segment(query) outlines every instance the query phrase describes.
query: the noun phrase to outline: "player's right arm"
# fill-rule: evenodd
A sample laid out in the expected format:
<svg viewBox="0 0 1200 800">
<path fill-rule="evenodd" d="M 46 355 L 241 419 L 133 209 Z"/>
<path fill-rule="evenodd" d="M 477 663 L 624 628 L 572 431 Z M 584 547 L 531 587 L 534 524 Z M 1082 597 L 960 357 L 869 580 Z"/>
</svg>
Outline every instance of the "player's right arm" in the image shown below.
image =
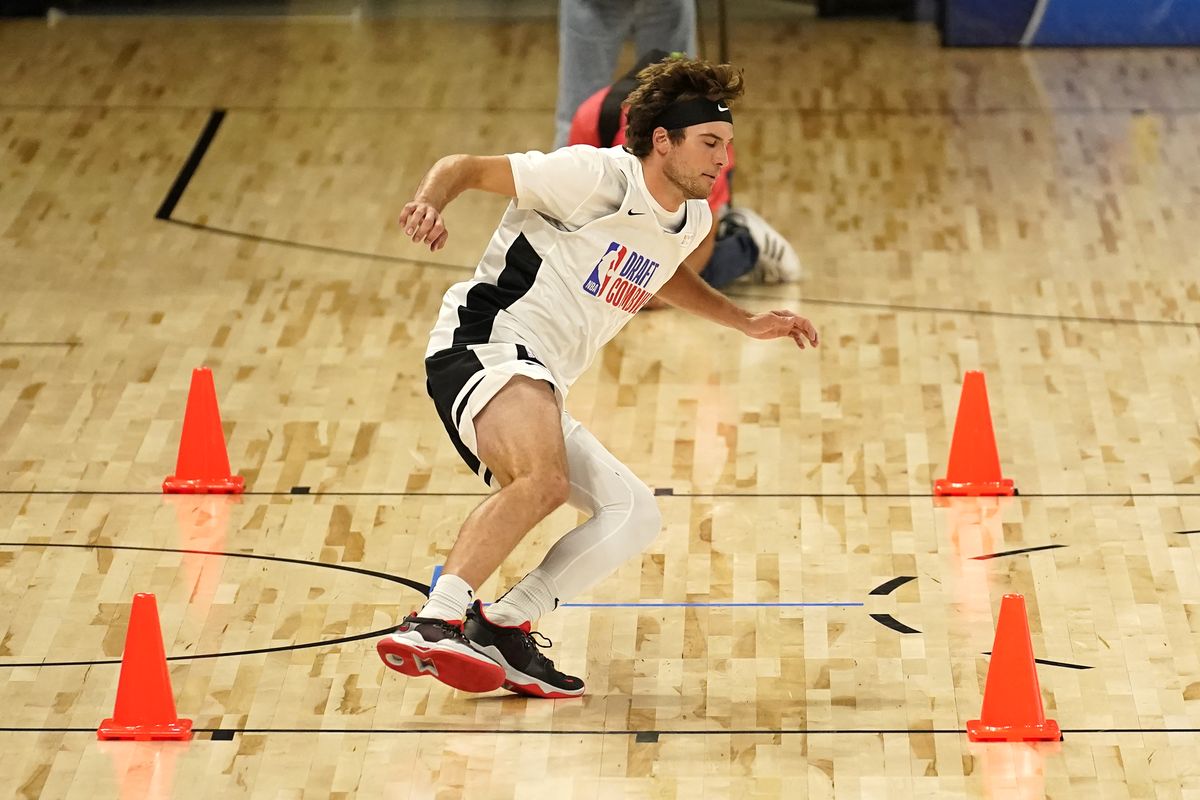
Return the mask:
<svg viewBox="0 0 1200 800">
<path fill-rule="evenodd" d="M 399 218 L 399 223 L 414 243 L 428 245 L 431 251 L 436 251 L 445 246 L 448 235 L 442 216 L 443 209 L 456 197 L 467 189 L 477 189 L 515 198 L 517 192 L 510 160 L 505 156 L 450 155 L 438 160 L 421 181 L 412 200 L 404 206 Z"/>
</svg>

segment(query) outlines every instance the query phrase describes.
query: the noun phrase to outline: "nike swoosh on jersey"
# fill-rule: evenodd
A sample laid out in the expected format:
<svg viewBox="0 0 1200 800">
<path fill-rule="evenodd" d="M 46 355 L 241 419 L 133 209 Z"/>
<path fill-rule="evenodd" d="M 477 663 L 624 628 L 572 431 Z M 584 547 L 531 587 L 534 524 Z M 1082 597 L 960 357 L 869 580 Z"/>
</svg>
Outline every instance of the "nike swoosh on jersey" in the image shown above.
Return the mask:
<svg viewBox="0 0 1200 800">
<path fill-rule="evenodd" d="M 626 213 L 631 216 L 645 215 L 646 212 L 636 212 L 631 209 Z"/>
</svg>

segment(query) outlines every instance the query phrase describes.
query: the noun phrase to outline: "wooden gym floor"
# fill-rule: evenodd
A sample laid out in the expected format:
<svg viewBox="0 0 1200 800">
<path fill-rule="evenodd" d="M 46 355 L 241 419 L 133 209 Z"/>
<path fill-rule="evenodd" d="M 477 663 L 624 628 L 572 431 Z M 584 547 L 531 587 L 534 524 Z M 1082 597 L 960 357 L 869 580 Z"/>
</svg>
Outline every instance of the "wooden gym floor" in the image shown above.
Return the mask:
<svg viewBox="0 0 1200 800">
<path fill-rule="evenodd" d="M 542 622 L 558 664 L 589 679 L 589 695 L 573 702 L 465 695 L 385 670 L 372 643 L 422 598 L 398 579 L 427 584 L 483 486 L 460 465 L 425 396 L 420 357 L 442 293 L 472 266 L 504 203 L 468 195 L 450 208 L 450 246 L 432 257 L 404 243 L 392 221 L 427 165 L 446 152 L 497 153 L 549 146 L 557 60 L 553 12 L 516 19 L 289 20 L 105 19 L 0 24 L 0 792 L 2 797 L 556 797 L 1200 797 L 1200 249 L 1200 53 L 1181 50 L 942 50 L 930 25 L 817 21 L 784 4 L 773 18 L 735 18 L 728 40 L 750 88 L 738 111 L 736 201 L 759 210 L 796 244 L 808 276 L 787 288 L 740 284 L 730 292 L 751 308 L 786 306 L 807 312 L 824 334 L 817 352 L 747 341 L 674 311 L 640 314 L 571 393 L 569 408 L 660 494 L 665 530 L 645 556 Z M 970 745 L 962 729 L 978 713 L 999 600 L 1007 591 L 1025 594 L 1046 710 L 1066 731 L 1057 745 Z M 156 592 L 178 709 L 200 732 L 188 745 L 97 743 L 93 729 L 111 712 L 131 597 Z M 214 368 L 233 468 L 248 480 L 245 497 L 162 497 L 157 487 L 173 467 L 191 369 Z M 944 472 L 962 373 L 985 370 L 1002 463 L 1020 498 L 935 503 L 929 485 Z M 564 509 L 538 528 L 480 594 L 492 596 L 526 571 L 576 516 Z M 185 187 L 176 182 L 206 129 L 212 139 Z"/>
</svg>

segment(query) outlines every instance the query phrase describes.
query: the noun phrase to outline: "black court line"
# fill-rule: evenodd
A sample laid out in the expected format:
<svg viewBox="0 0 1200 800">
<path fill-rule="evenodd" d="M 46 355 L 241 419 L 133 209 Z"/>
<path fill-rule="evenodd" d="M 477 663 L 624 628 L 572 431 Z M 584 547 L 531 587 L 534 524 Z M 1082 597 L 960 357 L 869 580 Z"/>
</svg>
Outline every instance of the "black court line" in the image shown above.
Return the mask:
<svg viewBox="0 0 1200 800">
<path fill-rule="evenodd" d="M 173 219 L 171 215 L 216 133 L 228 109 L 215 109 L 193 150 L 158 212 L 155 218 L 193 229 L 246 240 L 322 253 L 394 263 L 400 263 L 451 271 L 471 271 L 474 266 L 445 264 L 418 259 L 374 253 L 322 245 L 318 245 L 237 231 L 184 220 Z M 920 313 L 937 313 L 1053 321 L 1176 327 L 1197 327 L 1200 323 L 1183 321 L 1085 317 L 954 308 L 808 298 L 805 303 L 815 305 L 827 305 Z M 781 298 L 775 295 L 765 296 L 760 294 L 730 292 L 731 296 L 776 300 Z"/>
<path fill-rule="evenodd" d="M 683 498 L 740 498 L 753 499 L 776 498 L 847 499 L 929 499 L 939 503 L 968 498 L 940 498 L 928 493 L 845 493 L 795 492 L 791 493 L 771 492 L 756 493 L 742 492 L 682 492 L 666 489 L 660 492 L 656 489 L 656 496 Z M 438 492 L 422 491 L 344 490 L 303 491 L 304 487 L 294 487 L 301 491 L 248 491 L 237 494 L 225 495 L 230 497 L 247 496 L 275 497 L 280 496 L 341 497 L 488 497 L 492 492 Z M 1068 493 L 1023 493 L 1018 497 L 999 497 L 998 500 L 1014 500 L 1060 498 L 1086 499 L 1160 497 L 1200 497 L 1200 491 L 1184 492 Z M 164 494 L 161 490 L 22 489 L 0 489 L 0 495 L 67 495 L 161 496 L 166 497 L 181 495 Z M 1200 531 L 1180 531 L 1176 533 L 1196 533 Z"/>
<path fill-rule="evenodd" d="M 916 579 L 917 576 L 898 576 L 887 581 L 872 589 L 868 594 L 871 595 L 887 595 L 906 583 Z"/>
<path fill-rule="evenodd" d="M 414 580 L 369 569 L 309 560 L 245 553 L 137 546 L 26 542 L 0 541 L 0 547 L 50 547 L 80 549 L 94 549 L 189 554 L 234 558 L 242 558 L 292 564 L 344 571 L 401 584 L 428 596 L 429 586 Z M 392 625 L 381 629 L 333 639 L 227 652 L 168 656 L 167 661 L 186 661 L 251 655 L 325 647 L 385 636 L 397 628 Z M 0 662 L 0 668 L 34 667 L 85 666 L 115 664 L 121 663 L 121 659 L 97 659 L 91 660 L 52 662 Z"/>
<path fill-rule="evenodd" d="M 413 258 L 401 257 L 306 243 L 253 234 L 172 218 L 163 221 L 197 230 L 235 238 L 246 241 L 250 241 L 321 253 L 393 263 L 408 264 L 421 267 L 458 272 L 472 272 L 476 267 L 453 264 L 445 264 Z"/>
<path fill-rule="evenodd" d="M 232 498 L 242 497 L 317 496 L 338 496 L 439 497 L 488 497 L 491 492 L 414 492 L 390 491 L 289 491 L 252 491 L 214 495 Z M 184 497 L 184 494 L 165 493 L 161 490 L 97 490 L 77 489 L 73 490 L 59 489 L 38 489 L 34 490 L 0 489 L 0 495 L 34 495 L 67 496 L 98 495 L 133 496 Z"/>
<path fill-rule="evenodd" d="M 991 310 L 879 303 L 813 298 L 805 298 L 803 303 L 811 305 L 841 306 L 884 311 L 961 315 L 1066 322 L 1187 328 L 1200 326 L 1200 322 L 1087 317 L 995 311 Z M 164 221 L 202 231 L 245 240 L 321 253 L 393 263 L 400 263 L 441 270 L 459 272 L 473 271 L 475 267 L 471 265 L 446 264 L 423 260 L 306 243 L 253 234 L 177 219 L 164 219 Z M 772 301 L 787 300 L 787 296 L 734 292 L 727 292 L 732 297 L 742 297 Z"/>
<path fill-rule="evenodd" d="M 82 342 L 74 341 L 57 342 L 43 341 L 0 341 L 0 347 L 60 347 L 73 348 L 82 345 Z"/>
<path fill-rule="evenodd" d="M 1200 496 L 1200 491 L 1181 491 L 1179 492 L 1106 492 L 1084 493 L 1031 493 L 1023 492 L 1019 493 L 1019 499 L 1032 498 L 1109 498 L 1164 497 L 1183 497 Z M 942 499 L 953 499 L 951 498 L 938 498 Z"/>
<path fill-rule="evenodd" d="M 1034 661 L 1039 664 L 1078 670 L 1085 670 L 1094 669 L 1089 665 L 1085 665 L 1068 662 L 1062 662 L 1046 659 L 1035 658 Z M 992 651 L 985 651 L 983 655 L 991 656 Z"/>
<path fill-rule="evenodd" d="M 918 629 L 912 628 L 897 620 L 889 614 L 875 613 L 870 613 L 870 617 L 881 624 L 901 634 L 907 634 L 922 633 Z"/>
<path fill-rule="evenodd" d="M 46 547 L 80 549 L 94 549 L 189 554 L 234 558 L 240 558 L 292 564 L 343 571 L 401 584 L 425 594 L 429 591 L 428 585 L 411 579 L 374 570 L 340 564 L 333 564 L 317 561 L 239 552 L 197 550 L 193 549 L 83 543 L 63 543 L 0 541 L 0 547 Z"/>
<path fill-rule="evenodd" d="M 974 557 L 970 560 L 986 560 L 1053 549 L 1063 548 L 1067 545 L 1059 544 L 1052 544 L 1018 549 L 982 555 Z"/>
<path fill-rule="evenodd" d="M 962 315 L 1027 320 L 1139 326 L 1152 326 L 1182 328 L 1200 327 L 1200 321 L 1148 319 L 1105 317 L 1088 317 L 979 309 L 968 309 L 947 307 L 845 300 L 805 297 L 802 302 L 807 305 L 830 306 L 919 313 Z M 770 301 L 793 299 L 783 296 L 746 292 L 728 291 L 729 296 Z"/>
<path fill-rule="evenodd" d="M 1195 530 L 1187 530 L 1177 531 L 1173 533 L 1180 534 L 1191 534 L 1200 533 L 1200 529 Z"/>
<path fill-rule="evenodd" d="M 650 741 L 657 741 L 658 737 L 675 735 L 690 736 L 757 735 L 871 735 L 894 734 L 966 734 L 965 729 L 742 729 L 716 730 L 712 729 L 646 730 L 625 729 L 615 730 L 573 729 L 470 729 L 439 727 L 419 728 L 357 729 L 289 728 L 193 728 L 193 731 L 223 733 L 230 731 L 239 734 L 266 734 L 270 733 L 311 734 L 329 733 L 342 734 L 483 734 L 487 735 L 574 736 L 618 736 L 655 737 Z M 96 732 L 90 729 L 57 729 L 62 730 Z M 29 728 L 17 731 L 33 731 L 41 729 Z"/>
<path fill-rule="evenodd" d="M 743 736 L 752 735 L 767 736 L 790 735 L 966 735 L 966 729 L 731 729 L 727 730 L 693 729 L 643 731 L 635 730 L 525 729 L 438 728 L 422 727 L 373 729 L 367 728 L 223 728 L 197 727 L 192 729 L 194 733 L 210 733 L 215 740 L 232 740 L 234 735 L 294 734 L 375 735 L 409 735 L 418 734 L 558 736 L 626 736 L 642 737 L 683 736 Z M 1200 727 L 1174 727 L 1170 728 L 1061 728 L 1062 734 L 1117 734 L 1200 733 Z M 0 727 L 0 733 L 77 733 L 95 736 L 97 729 L 90 727 L 11 727 Z"/>
<path fill-rule="evenodd" d="M 211 111 L 209 118 L 191 153 L 181 169 L 156 214 L 158 220 L 169 220 L 177 204 L 182 197 L 188 184 L 198 168 L 208 148 L 211 144 L 226 114 L 226 110 L 218 108 Z"/>
<path fill-rule="evenodd" d="M 351 636 L 334 639 L 235 651 L 199 654 L 166 656 L 166 661 L 188 661 L 296 651 L 321 647 L 329 647 L 368 639 L 381 638 L 390 634 L 396 630 L 396 624 L 385 628 Z M 8 668 L 49 667 L 85 667 L 122 664 L 122 659 L 104 659 L 54 662 L 46 661 L 24 662 L 0 662 L 0 669 Z"/>
</svg>

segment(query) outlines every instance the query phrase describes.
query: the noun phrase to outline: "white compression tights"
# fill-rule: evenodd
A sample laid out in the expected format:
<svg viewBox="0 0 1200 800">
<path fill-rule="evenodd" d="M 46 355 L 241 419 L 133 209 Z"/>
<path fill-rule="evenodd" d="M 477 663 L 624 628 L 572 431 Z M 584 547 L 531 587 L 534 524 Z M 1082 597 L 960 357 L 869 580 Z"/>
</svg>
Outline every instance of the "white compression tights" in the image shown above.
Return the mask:
<svg viewBox="0 0 1200 800">
<path fill-rule="evenodd" d="M 514 625 L 535 619 L 584 592 L 616 570 L 620 565 L 645 549 L 657 536 L 661 527 L 661 516 L 652 491 L 578 422 L 564 414 L 563 427 L 571 489 L 569 503 L 576 508 L 593 515 L 589 520 L 567 533 L 553 545 L 539 566 L 519 582 L 487 612 L 488 617 L 499 624 Z"/>
</svg>

